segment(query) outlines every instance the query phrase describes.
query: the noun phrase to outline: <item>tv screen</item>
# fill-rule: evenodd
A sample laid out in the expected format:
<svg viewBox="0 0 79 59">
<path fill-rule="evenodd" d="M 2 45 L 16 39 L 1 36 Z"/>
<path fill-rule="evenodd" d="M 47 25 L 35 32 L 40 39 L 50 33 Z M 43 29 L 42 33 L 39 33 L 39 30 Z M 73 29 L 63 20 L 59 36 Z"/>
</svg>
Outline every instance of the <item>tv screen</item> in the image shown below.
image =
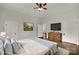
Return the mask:
<svg viewBox="0 0 79 59">
<path fill-rule="evenodd" d="M 52 24 L 51 25 L 51 30 L 58 31 L 62 30 L 61 29 L 61 23 L 54 23 Z"/>
</svg>

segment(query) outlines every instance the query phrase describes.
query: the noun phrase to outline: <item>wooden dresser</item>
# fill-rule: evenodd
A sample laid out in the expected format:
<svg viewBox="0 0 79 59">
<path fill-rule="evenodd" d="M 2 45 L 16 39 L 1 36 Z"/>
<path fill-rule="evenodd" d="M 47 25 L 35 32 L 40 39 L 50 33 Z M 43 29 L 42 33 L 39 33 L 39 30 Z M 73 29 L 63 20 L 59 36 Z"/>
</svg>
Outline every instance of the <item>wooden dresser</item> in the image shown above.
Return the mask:
<svg viewBox="0 0 79 59">
<path fill-rule="evenodd" d="M 62 34 L 58 32 L 49 32 L 48 35 L 48 40 L 56 42 L 62 42 Z"/>
</svg>

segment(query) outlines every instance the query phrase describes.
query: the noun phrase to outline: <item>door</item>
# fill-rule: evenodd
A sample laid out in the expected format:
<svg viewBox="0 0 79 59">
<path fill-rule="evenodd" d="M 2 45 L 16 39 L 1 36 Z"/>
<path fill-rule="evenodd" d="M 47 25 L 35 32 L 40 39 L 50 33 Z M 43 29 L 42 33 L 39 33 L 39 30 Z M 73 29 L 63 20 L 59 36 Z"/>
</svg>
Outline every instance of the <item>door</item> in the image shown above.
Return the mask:
<svg viewBox="0 0 79 59">
<path fill-rule="evenodd" d="M 38 37 L 43 37 L 43 25 L 38 25 Z"/>
</svg>

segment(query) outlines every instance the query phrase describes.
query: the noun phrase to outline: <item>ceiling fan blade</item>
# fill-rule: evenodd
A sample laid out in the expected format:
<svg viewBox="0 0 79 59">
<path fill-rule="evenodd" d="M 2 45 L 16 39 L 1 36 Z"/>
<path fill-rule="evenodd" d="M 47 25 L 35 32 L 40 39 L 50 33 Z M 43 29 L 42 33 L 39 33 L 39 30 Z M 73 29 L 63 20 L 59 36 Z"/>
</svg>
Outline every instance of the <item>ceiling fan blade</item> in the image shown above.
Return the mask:
<svg viewBox="0 0 79 59">
<path fill-rule="evenodd" d="M 42 7 L 42 3 L 40 3 L 39 5 L 40 9 Z"/>
<path fill-rule="evenodd" d="M 47 5 L 48 4 L 44 3 L 43 6 Z"/>
<path fill-rule="evenodd" d="M 42 8 L 45 10 L 47 10 L 47 8 Z"/>
<path fill-rule="evenodd" d="M 39 3 L 36 3 L 37 6 L 39 6 Z"/>
<path fill-rule="evenodd" d="M 38 9 L 38 7 L 33 8 L 36 9 Z"/>
</svg>

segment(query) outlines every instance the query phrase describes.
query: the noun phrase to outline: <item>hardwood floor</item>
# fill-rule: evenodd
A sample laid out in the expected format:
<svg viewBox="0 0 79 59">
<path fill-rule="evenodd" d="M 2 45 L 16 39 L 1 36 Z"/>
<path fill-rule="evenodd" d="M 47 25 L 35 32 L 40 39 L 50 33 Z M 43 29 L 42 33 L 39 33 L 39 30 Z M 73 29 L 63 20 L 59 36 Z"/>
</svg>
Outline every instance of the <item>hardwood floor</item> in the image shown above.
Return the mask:
<svg viewBox="0 0 79 59">
<path fill-rule="evenodd" d="M 74 44 L 66 42 L 60 42 L 62 43 L 58 43 L 58 46 L 62 48 L 64 48 L 70 51 L 70 55 L 79 55 L 79 45 Z"/>
</svg>

